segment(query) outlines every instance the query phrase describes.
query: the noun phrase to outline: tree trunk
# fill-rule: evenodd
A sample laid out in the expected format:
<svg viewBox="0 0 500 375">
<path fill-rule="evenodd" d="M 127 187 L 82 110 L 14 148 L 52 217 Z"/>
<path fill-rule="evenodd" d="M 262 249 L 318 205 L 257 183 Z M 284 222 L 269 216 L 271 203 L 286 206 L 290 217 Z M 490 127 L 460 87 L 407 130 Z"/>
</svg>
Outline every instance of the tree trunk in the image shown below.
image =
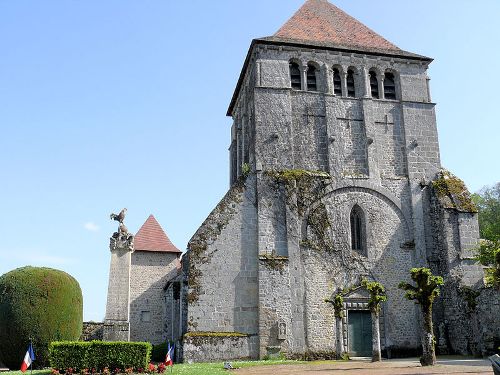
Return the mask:
<svg viewBox="0 0 500 375">
<path fill-rule="evenodd" d="M 422 310 L 424 318 L 424 322 L 422 340 L 422 345 L 423 353 L 420 362 L 423 366 L 432 366 L 436 364 L 435 346 L 434 339 L 433 331 L 432 314 L 432 305 L 428 306 L 422 306 Z"/>
<path fill-rule="evenodd" d="M 336 319 L 336 350 L 338 358 L 339 359 L 341 359 L 343 352 L 343 341 L 342 322 L 342 318 L 338 317 Z"/>
<path fill-rule="evenodd" d="M 379 312 L 375 311 L 371 311 L 372 319 L 372 348 L 373 346 L 372 353 L 372 362 L 382 361 L 381 360 L 381 354 L 380 337 Z"/>
</svg>

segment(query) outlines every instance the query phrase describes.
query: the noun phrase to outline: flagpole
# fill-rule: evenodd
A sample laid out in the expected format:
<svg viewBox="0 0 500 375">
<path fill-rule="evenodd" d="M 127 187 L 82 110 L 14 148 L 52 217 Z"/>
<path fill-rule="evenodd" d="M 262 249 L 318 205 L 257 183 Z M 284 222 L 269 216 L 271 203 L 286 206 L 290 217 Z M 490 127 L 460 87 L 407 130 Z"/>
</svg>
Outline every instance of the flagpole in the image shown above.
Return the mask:
<svg viewBox="0 0 500 375">
<path fill-rule="evenodd" d="M 32 367 L 33 365 L 33 361 L 31 361 L 30 366 L 30 374 L 32 375 L 32 371 L 33 371 Z M 30 346 L 31 350 L 33 350 L 32 347 L 32 339 L 30 336 Z M 31 357 L 31 352 L 30 355 Z"/>
</svg>

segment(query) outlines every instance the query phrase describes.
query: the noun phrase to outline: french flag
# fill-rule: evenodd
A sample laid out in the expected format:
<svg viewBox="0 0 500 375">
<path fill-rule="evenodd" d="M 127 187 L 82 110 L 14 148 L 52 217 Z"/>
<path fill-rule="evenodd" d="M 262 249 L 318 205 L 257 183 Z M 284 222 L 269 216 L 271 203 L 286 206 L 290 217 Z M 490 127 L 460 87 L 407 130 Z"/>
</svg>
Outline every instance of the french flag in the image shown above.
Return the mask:
<svg viewBox="0 0 500 375">
<path fill-rule="evenodd" d="M 169 342 L 168 347 L 168 351 L 165 360 L 165 365 L 168 366 L 173 366 L 173 359 L 172 359 L 174 351 L 175 345 L 174 345 L 171 347 Z"/>
<path fill-rule="evenodd" d="M 23 362 L 21 366 L 21 371 L 24 372 L 27 370 L 35 359 L 35 356 L 31 342 L 30 342 L 29 346 L 24 358 Z"/>
</svg>

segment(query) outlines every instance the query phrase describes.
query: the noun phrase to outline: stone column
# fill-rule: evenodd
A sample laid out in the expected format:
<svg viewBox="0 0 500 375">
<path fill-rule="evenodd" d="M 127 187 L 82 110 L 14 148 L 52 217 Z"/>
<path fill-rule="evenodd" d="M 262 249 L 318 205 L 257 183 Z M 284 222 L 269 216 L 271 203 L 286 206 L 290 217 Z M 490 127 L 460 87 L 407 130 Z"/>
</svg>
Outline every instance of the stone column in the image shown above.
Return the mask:
<svg viewBox="0 0 500 375">
<path fill-rule="evenodd" d="M 379 100 L 380 99 L 385 99 L 385 93 L 384 86 L 385 74 L 381 73 L 379 74 L 377 74 L 378 78 Z"/>
<path fill-rule="evenodd" d="M 347 74 L 348 76 L 347 70 L 343 72 L 339 72 L 341 79 L 341 84 L 342 96 L 344 97 L 348 97 L 347 78 Z"/>
<path fill-rule="evenodd" d="M 326 92 L 329 94 L 334 94 L 334 90 L 333 73 L 333 69 L 327 66 L 325 66 L 326 78 Z"/>
<path fill-rule="evenodd" d="M 301 84 L 301 90 L 306 91 L 307 89 L 307 65 L 302 65 L 301 68 L 302 77 Z"/>
<path fill-rule="evenodd" d="M 119 232 L 115 232 L 110 239 L 110 245 L 111 257 L 109 279 L 106 312 L 104 324 L 103 341 L 130 341 L 130 324 L 129 317 L 130 295 L 130 284 L 131 254 L 134 250 L 133 239 L 133 234 L 119 230 Z"/>
<path fill-rule="evenodd" d="M 360 72 L 363 91 L 363 97 L 366 98 L 371 98 L 370 78 L 368 70 L 364 65 L 361 69 L 361 74 Z"/>
</svg>

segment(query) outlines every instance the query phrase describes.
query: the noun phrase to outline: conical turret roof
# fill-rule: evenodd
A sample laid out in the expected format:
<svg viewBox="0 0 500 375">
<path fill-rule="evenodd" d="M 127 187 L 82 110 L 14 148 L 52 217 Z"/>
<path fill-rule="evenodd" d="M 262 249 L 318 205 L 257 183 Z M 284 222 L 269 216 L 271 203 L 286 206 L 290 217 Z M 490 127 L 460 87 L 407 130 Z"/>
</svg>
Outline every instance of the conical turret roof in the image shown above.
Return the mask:
<svg viewBox="0 0 500 375">
<path fill-rule="evenodd" d="M 174 246 L 162 228 L 153 215 L 150 215 L 134 237 L 134 247 L 136 251 L 146 251 L 163 252 L 182 253 L 179 249 Z"/>
</svg>

